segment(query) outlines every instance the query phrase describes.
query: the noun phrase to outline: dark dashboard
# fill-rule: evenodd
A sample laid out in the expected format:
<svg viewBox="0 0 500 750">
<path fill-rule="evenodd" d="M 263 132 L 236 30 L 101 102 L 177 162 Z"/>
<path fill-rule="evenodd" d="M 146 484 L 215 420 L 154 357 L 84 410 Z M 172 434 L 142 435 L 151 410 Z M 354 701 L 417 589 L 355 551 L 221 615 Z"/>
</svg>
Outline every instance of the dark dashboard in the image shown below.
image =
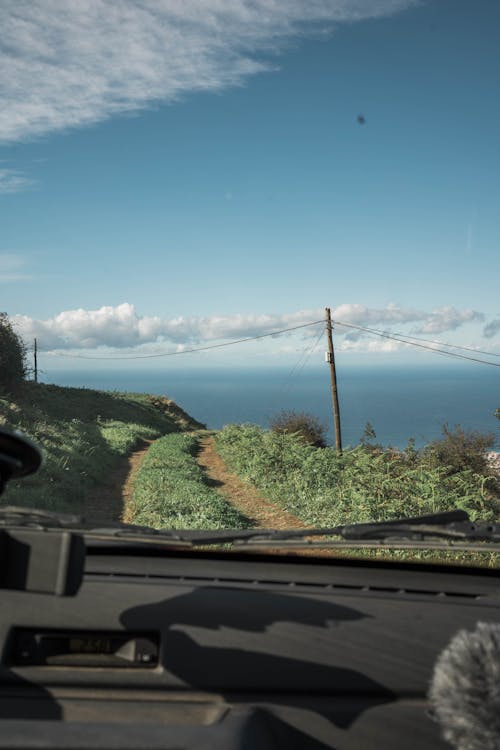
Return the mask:
<svg viewBox="0 0 500 750">
<path fill-rule="evenodd" d="M 0 620 L 1 671 L 0 676 L 0 747 L 143 748 L 385 748 L 445 748 L 438 725 L 431 718 L 426 698 L 436 658 L 459 628 L 473 628 L 478 621 L 500 622 L 500 577 L 496 571 L 402 565 L 322 558 L 149 551 L 145 548 L 88 547 L 84 579 L 77 594 L 69 597 L 4 589 Z"/>
</svg>

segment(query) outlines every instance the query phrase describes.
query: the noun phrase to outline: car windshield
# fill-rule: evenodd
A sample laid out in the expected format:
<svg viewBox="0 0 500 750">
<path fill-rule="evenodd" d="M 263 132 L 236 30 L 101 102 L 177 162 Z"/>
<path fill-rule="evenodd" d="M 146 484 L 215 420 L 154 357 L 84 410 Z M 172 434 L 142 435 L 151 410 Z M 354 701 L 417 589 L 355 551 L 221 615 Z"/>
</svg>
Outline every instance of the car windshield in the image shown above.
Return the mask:
<svg viewBox="0 0 500 750">
<path fill-rule="evenodd" d="M 95 525 L 118 522 L 171 530 L 276 530 L 298 532 L 462 510 L 471 521 L 494 524 L 500 517 L 499 395 L 500 309 L 498 305 L 500 169 L 500 6 L 497 0 L 183 0 L 105 0 L 76 4 L 67 0 L 4 0 L 1 7 L 0 72 L 0 426 L 21 431 L 42 449 L 44 464 L 34 476 L 12 479 L 1 498 L 2 505 L 81 515 Z M 419 537 L 419 550 L 382 551 L 385 556 L 499 565 L 495 551 L 430 550 L 436 539 Z M 366 540 L 329 554 L 370 554 Z"/>
</svg>

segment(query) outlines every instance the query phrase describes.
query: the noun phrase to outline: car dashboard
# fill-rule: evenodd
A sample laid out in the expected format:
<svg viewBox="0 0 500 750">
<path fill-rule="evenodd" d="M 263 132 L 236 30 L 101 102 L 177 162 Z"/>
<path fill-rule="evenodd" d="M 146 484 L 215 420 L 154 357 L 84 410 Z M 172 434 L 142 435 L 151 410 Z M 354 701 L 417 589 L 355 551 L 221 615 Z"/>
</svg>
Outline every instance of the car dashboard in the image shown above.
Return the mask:
<svg viewBox="0 0 500 750">
<path fill-rule="evenodd" d="M 139 748 L 235 748 L 385 748 L 445 748 L 438 725 L 431 717 L 426 697 L 436 658 L 459 628 L 473 628 L 478 621 L 500 621 L 500 583 L 497 571 L 409 565 L 345 559 L 200 552 L 163 552 L 138 546 L 102 545 L 87 548 L 83 581 L 74 597 L 4 589 L 0 621 L 1 670 L 0 677 L 0 747 Z"/>
</svg>

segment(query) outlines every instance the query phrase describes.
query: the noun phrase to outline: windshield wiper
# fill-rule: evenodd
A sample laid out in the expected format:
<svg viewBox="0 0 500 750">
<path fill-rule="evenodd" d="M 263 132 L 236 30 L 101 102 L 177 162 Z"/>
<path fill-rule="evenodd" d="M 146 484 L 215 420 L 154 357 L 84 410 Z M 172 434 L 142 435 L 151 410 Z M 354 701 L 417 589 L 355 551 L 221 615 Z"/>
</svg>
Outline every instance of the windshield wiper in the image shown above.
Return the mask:
<svg viewBox="0 0 500 750">
<path fill-rule="evenodd" d="M 425 548 L 429 547 L 450 546 L 470 549 L 473 543 L 489 543 L 488 550 L 495 549 L 494 545 L 500 543 L 500 524 L 481 521 L 473 522 L 465 511 L 457 509 L 451 511 L 414 517 L 384 521 L 344 525 L 333 527 L 304 529 L 289 531 L 264 531 L 254 530 L 253 535 L 245 540 L 239 535 L 235 535 L 235 542 L 269 547 L 278 542 L 284 546 L 301 546 L 305 544 L 320 547 L 352 546 L 359 547 L 395 546 Z M 340 541 L 333 540 L 329 537 L 341 537 Z M 487 551 L 485 544 L 481 544 L 480 549 Z"/>
<path fill-rule="evenodd" d="M 158 529 L 151 527 L 115 521 L 87 518 L 81 515 L 49 511 L 20 506 L 2 506 L 0 510 L 0 529 L 26 528 L 43 531 L 68 530 L 82 534 L 88 538 L 109 539 L 128 542 L 166 543 L 184 547 L 188 546 L 221 544 L 250 539 L 256 535 L 260 537 L 283 533 L 273 530 L 248 529 L 244 530 L 181 530 L 164 528 Z"/>
<path fill-rule="evenodd" d="M 0 508 L 0 528 L 8 529 L 17 528 L 26 528 L 43 531 L 66 530 L 80 533 L 84 536 L 105 539 L 132 538 L 142 542 L 157 539 L 174 545 L 191 546 L 190 541 L 184 539 L 176 530 L 162 529 L 158 530 L 150 527 L 130 524 L 114 521 L 86 518 L 80 515 L 64 513 L 14 506 L 5 506 Z"/>
<path fill-rule="evenodd" d="M 199 545 L 222 544 L 250 538 L 256 535 L 274 535 L 274 530 L 260 530 L 256 529 L 240 530 L 182 530 L 163 528 L 159 529 L 116 521 L 87 518 L 82 515 L 50 511 L 20 506 L 2 506 L 0 510 L 0 529 L 27 528 L 42 531 L 67 530 L 82 534 L 87 538 L 116 541 L 145 543 L 156 543 L 171 546 L 191 547 Z"/>
<path fill-rule="evenodd" d="M 480 549 L 488 551 L 500 543 L 500 524 L 479 521 L 473 522 L 465 511 L 458 509 L 441 513 L 384 521 L 343 525 L 331 527 L 285 530 L 252 528 L 248 529 L 207 530 L 157 529 L 149 527 L 109 521 L 98 521 L 75 515 L 9 506 L 0 508 L 0 527 L 27 527 L 44 530 L 65 529 L 81 532 L 88 538 L 106 539 L 116 541 L 160 544 L 178 547 L 190 547 L 231 544 L 237 547 L 245 546 L 274 548 L 281 547 L 369 547 L 390 546 L 423 548 L 449 546 L 462 549 L 469 549 L 480 542 Z"/>
</svg>

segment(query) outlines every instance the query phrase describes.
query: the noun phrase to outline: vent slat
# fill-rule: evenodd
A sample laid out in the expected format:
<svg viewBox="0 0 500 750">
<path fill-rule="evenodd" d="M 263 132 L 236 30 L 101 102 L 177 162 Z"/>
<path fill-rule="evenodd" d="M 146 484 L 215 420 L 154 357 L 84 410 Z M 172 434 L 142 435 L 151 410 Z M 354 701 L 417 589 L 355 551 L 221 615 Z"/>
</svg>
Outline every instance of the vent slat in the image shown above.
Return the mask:
<svg viewBox="0 0 500 750">
<path fill-rule="evenodd" d="M 209 584 L 216 585 L 224 584 L 231 585 L 248 585 L 253 587 L 266 586 L 275 586 L 281 588 L 288 588 L 288 587 L 329 591 L 350 592 L 362 595 L 377 594 L 395 595 L 399 598 L 404 596 L 432 598 L 444 598 L 451 599 L 455 598 L 476 600 L 481 598 L 481 594 L 468 592 L 410 588 L 397 586 L 392 587 L 386 586 L 334 583 L 329 583 L 294 581 L 288 581 L 276 579 L 247 579 L 239 577 L 234 578 L 168 575 L 164 574 L 104 573 L 93 572 L 88 576 L 94 578 L 109 579 L 135 582 L 139 580 L 155 582 L 184 583 L 205 585 Z"/>
</svg>

